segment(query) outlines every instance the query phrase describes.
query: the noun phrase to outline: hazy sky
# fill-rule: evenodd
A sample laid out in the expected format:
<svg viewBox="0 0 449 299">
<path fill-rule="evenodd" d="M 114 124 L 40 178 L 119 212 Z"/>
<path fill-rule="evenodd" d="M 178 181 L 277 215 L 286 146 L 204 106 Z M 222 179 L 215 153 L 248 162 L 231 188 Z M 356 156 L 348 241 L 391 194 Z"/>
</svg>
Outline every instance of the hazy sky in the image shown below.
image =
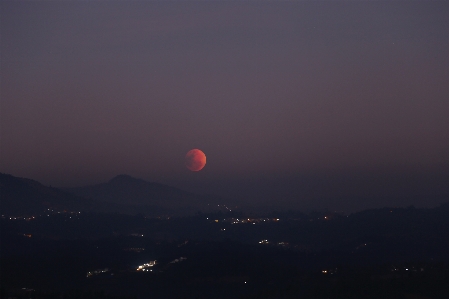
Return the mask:
<svg viewBox="0 0 449 299">
<path fill-rule="evenodd" d="M 45 184 L 60 187 L 77 186 L 102 182 L 123 173 L 152 181 L 167 183 L 186 189 L 263 202 L 284 201 L 303 207 L 358 208 L 399 204 L 433 205 L 449 194 L 449 2 L 419 1 L 332 2 L 322 1 L 292 2 L 264 1 L 72 1 L 1 1 L 1 172 L 35 179 Z M 191 172 L 184 166 L 184 156 L 191 148 L 200 148 L 207 156 L 207 166 L 198 173 Z"/>
</svg>

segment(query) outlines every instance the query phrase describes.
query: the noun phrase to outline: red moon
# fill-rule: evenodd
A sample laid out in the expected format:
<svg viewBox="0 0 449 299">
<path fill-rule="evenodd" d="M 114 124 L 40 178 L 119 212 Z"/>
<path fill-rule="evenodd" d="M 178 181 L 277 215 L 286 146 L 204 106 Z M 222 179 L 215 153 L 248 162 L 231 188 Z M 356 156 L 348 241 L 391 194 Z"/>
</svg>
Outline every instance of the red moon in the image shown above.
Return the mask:
<svg viewBox="0 0 449 299">
<path fill-rule="evenodd" d="M 193 149 L 189 151 L 188 151 L 185 157 L 186 162 L 186 166 L 189 170 L 194 171 L 200 171 L 205 166 L 206 162 L 206 155 L 201 150 L 197 149 Z"/>
</svg>

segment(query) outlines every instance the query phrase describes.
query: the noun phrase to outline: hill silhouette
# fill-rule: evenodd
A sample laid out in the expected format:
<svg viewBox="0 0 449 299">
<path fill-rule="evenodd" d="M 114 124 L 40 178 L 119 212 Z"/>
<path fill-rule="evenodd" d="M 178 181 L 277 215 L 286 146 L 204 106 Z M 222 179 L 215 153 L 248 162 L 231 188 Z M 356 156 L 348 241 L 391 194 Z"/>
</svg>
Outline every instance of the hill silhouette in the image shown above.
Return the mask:
<svg viewBox="0 0 449 299">
<path fill-rule="evenodd" d="M 105 183 L 83 187 L 67 189 L 69 191 L 80 196 L 106 202 L 133 205 L 151 205 L 156 204 L 168 207 L 175 207 L 186 204 L 190 205 L 198 200 L 198 196 L 181 190 L 176 188 L 161 184 L 149 182 L 126 175 L 122 174 L 115 177 Z"/>
<path fill-rule="evenodd" d="M 177 188 L 162 184 L 150 182 L 123 174 L 115 177 L 105 183 L 89 186 L 68 189 L 66 190 L 80 196 L 105 203 L 112 204 L 139 206 L 150 206 L 172 211 L 172 212 L 184 210 L 188 210 L 192 211 L 207 208 L 207 204 L 220 199 L 210 196 L 203 196 L 184 191 Z"/>
<path fill-rule="evenodd" d="M 15 177 L 8 174 L 0 173 L 0 187 L 1 209 L 2 215 L 36 215 L 42 213 L 48 209 L 60 211 L 68 210 L 73 211 L 90 211 L 94 209 L 95 205 L 93 201 L 68 193 L 56 188 L 45 186 L 35 180 L 24 178 Z"/>
<path fill-rule="evenodd" d="M 150 216 L 170 215 L 177 216 L 193 214 L 199 211 L 205 212 L 217 210 L 217 203 L 224 203 L 220 197 L 197 195 L 166 185 L 149 182 L 126 175 L 118 175 L 105 183 L 77 188 L 61 189 L 46 186 L 32 179 L 15 177 L 11 175 L 0 173 L 1 215 L 38 215 L 49 209 L 56 211 L 83 211 L 134 214 L 141 213 Z"/>
</svg>

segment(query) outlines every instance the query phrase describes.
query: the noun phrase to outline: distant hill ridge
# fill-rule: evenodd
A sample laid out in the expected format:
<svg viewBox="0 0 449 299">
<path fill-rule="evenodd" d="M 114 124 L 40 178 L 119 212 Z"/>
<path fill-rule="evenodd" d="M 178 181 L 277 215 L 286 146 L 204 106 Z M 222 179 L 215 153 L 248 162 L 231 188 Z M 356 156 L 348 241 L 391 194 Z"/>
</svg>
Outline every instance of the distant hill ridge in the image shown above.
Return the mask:
<svg viewBox="0 0 449 299">
<path fill-rule="evenodd" d="M 180 194 L 187 194 L 192 195 L 194 194 L 174 187 L 158 183 L 150 182 L 124 174 L 121 174 L 116 176 L 107 182 L 106 184 L 126 187 L 127 186 L 138 186 L 147 188 L 151 188 L 152 191 L 171 192 L 176 192 Z"/>
<path fill-rule="evenodd" d="M 77 195 L 105 202 L 111 202 L 123 204 L 143 205 L 156 204 L 168 207 L 174 204 L 179 207 L 179 205 L 197 203 L 200 196 L 167 185 L 150 182 L 127 175 L 121 174 L 104 183 L 83 187 L 66 189 L 68 191 Z"/>
<path fill-rule="evenodd" d="M 201 211 L 209 211 L 217 208 L 217 203 L 222 204 L 223 200 L 217 197 L 197 195 L 177 188 L 162 184 L 150 182 L 123 174 L 117 176 L 105 183 L 77 188 L 61 189 L 44 186 L 36 180 L 17 177 L 8 174 L 0 173 L 0 187 L 1 211 L 2 215 L 38 215 L 50 208 L 56 211 L 82 211 L 120 213 L 132 214 L 143 213 L 150 216 L 167 215 L 189 215 Z"/>
<path fill-rule="evenodd" d="M 11 215 L 30 215 L 42 213 L 49 208 L 53 208 L 58 210 L 87 211 L 92 209 L 94 205 L 92 201 L 63 191 L 59 189 L 45 186 L 37 181 L 31 179 L 16 177 L 9 174 L 0 173 L 0 183 L 1 213 Z"/>
</svg>

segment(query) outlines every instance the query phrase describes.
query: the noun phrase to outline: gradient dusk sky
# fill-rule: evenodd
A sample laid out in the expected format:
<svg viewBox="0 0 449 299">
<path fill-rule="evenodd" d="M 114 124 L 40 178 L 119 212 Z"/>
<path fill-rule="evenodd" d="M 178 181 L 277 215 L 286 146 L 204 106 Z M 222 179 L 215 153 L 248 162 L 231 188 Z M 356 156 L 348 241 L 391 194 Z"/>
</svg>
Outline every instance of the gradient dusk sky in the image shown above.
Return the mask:
<svg viewBox="0 0 449 299">
<path fill-rule="evenodd" d="M 389 205 L 431 206 L 449 200 L 449 1 L 423 1 L 156 1 L 1 1 L 1 133 L 0 172 L 33 179 L 55 187 L 70 187 L 104 182 L 119 174 L 127 174 L 150 181 L 165 183 L 191 191 L 212 193 L 256 204 L 280 203 L 300 208 L 326 208 L 352 210 Z M 194 174 L 185 167 L 184 155 L 192 148 L 202 149 L 208 158 L 206 168 Z"/>
</svg>

